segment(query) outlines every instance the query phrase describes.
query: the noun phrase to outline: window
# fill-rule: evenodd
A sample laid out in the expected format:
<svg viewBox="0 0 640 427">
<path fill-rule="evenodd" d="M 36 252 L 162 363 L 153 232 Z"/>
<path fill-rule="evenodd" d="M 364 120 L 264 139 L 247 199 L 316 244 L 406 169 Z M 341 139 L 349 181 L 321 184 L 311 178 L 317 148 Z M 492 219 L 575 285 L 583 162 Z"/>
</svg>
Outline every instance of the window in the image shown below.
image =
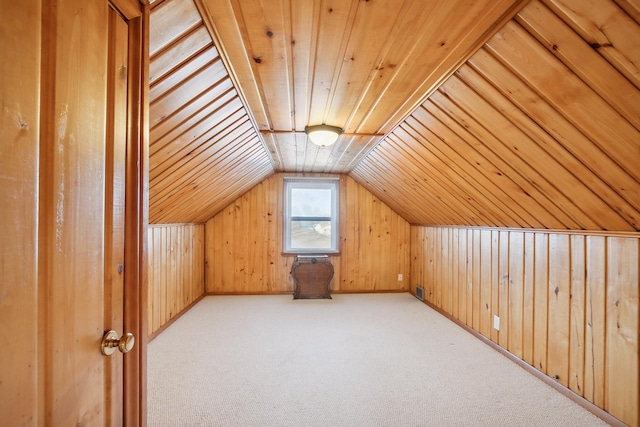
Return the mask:
<svg viewBox="0 0 640 427">
<path fill-rule="evenodd" d="M 284 253 L 335 253 L 339 252 L 338 245 L 338 192 L 339 178 L 285 178 L 284 217 Z"/>
</svg>

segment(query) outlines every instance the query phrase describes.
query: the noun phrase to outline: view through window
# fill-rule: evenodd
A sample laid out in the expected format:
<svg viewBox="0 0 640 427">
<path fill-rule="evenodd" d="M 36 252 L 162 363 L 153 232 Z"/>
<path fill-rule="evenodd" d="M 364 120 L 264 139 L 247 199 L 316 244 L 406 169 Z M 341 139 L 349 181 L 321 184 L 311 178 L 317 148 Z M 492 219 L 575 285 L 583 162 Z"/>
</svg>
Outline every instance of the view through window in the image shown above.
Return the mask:
<svg viewBox="0 0 640 427">
<path fill-rule="evenodd" d="M 285 223 L 284 252 L 289 253 L 338 253 L 338 179 L 318 178 L 285 178 L 285 194 L 284 219 Z"/>
</svg>

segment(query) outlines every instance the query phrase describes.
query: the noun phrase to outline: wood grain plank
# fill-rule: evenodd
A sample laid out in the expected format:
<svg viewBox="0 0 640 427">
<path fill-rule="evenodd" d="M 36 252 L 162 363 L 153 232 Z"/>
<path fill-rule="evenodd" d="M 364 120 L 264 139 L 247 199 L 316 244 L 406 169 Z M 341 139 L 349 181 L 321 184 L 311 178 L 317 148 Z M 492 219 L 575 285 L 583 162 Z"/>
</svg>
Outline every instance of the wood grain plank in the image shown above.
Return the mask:
<svg viewBox="0 0 640 427">
<path fill-rule="evenodd" d="M 484 124 L 491 123 L 490 135 L 482 139 L 486 145 L 499 154 L 513 166 L 520 174 L 524 175 L 538 186 L 546 197 L 537 201 L 541 203 L 545 202 L 545 206 L 553 216 L 563 220 L 570 228 L 587 229 L 598 229 L 598 224 L 583 211 L 577 202 L 555 185 L 556 179 L 566 179 L 577 185 L 582 185 L 554 159 L 542 150 L 529 135 L 513 125 L 506 111 L 511 110 L 501 110 L 499 105 L 494 105 L 496 99 L 486 99 L 466 85 L 463 81 L 456 76 L 452 76 L 439 91 L 452 98 L 472 115 L 477 120 Z M 479 125 L 477 131 L 481 131 L 483 125 Z"/>
<path fill-rule="evenodd" d="M 474 272 L 479 265 L 481 283 L 490 277 L 491 293 L 485 296 L 480 289 L 481 302 L 489 299 L 493 311 L 501 317 L 501 331 L 486 331 L 488 321 L 481 318 L 480 332 L 494 340 L 516 357 L 520 357 L 570 390 L 606 410 L 614 409 L 616 417 L 632 426 L 636 421 L 639 380 L 636 375 L 639 359 L 637 348 L 640 277 L 639 263 L 640 239 L 635 232 L 592 234 L 572 232 L 527 231 L 512 229 L 492 229 L 477 227 L 457 227 L 411 226 L 412 263 L 423 263 L 419 266 L 411 265 L 412 273 L 420 271 L 429 283 L 429 303 L 436 305 L 441 292 L 442 309 L 446 309 L 447 294 L 454 295 L 453 287 L 458 287 L 458 319 L 473 327 L 474 293 Z M 470 280 L 462 285 L 463 274 Z"/>
<path fill-rule="evenodd" d="M 459 310 L 459 280 L 460 280 L 458 267 L 460 263 L 459 257 L 460 253 L 459 248 L 459 233 L 461 231 L 457 228 L 449 229 L 450 233 L 450 256 L 451 261 L 450 266 L 451 275 L 450 286 L 449 284 L 451 295 L 451 309 L 450 313 L 454 318 L 458 318 Z"/>
<path fill-rule="evenodd" d="M 242 96 L 251 107 L 252 114 L 256 121 L 257 127 L 261 130 L 270 129 L 268 117 L 262 102 L 263 98 L 257 83 L 253 76 L 252 64 L 255 63 L 252 56 L 245 53 L 243 42 L 243 35 L 244 29 L 236 18 L 237 6 L 230 0 L 195 0 L 198 9 L 202 11 L 204 23 L 207 27 L 216 45 L 220 51 L 230 75 Z"/>
<path fill-rule="evenodd" d="M 467 316 L 467 285 L 468 281 L 467 274 L 468 257 L 467 259 L 468 244 L 467 237 L 468 235 L 467 230 L 462 229 L 458 236 L 459 240 L 458 249 L 458 258 L 459 262 L 458 267 L 458 273 L 459 281 L 458 285 L 459 291 L 458 290 L 459 300 L 458 305 L 459 319 L 464 323 L 468 323 Z"/>
<path fill-rule="evenodd" d="M 585 315 L 586 319 L 585 342 L 585 364 L 584 397 L 603 409 L 605 404 L 605 374 L 606 330 L 606 286 L 602 285 L 606 283 L 606 253 L 607 239 L 602 236 L 586 236 L 586 261 L 588 273 L 586 277 L 586 308 Z"/>
<path fill-rule="evenodd" d="M 149 64 L 149 81 L 150 85 L 154 85 L 154 83 L 174 70 L 179 66 L 189 61 L 212 44 L 212 40 L 205 26 L 203 25 L 196 28 L 171 44 L 167 49 L 152 59 Z"/>
<path fill-rule="evenodd" d="M 39 103 L 41 99 L 40 76 L 43 66 L 40 50 L 49 46 L 40 40 L 43 31 L 41 1 L 27 2 L 3 2 L 1 32 L 12 42 L 3 42 L 0 51 L 0 81 L 2 88 L 0 104 L 0 198 L 3 202 L 0 211 L 3 236 L 0 246 L 2 296 L 0 300 L 0 335 L 13 337 L 5 341 L 0 368 L 1 393 L 0 412 L 3 421 L 8 425 L 34 425 L 45 422 L 37 416 L 39 402 L 42 398 L 38 390 L 38 317 L 42 315 L 38 308 L 44 305 L 38 300 L 38 248 L 45 244 L 37 236 L 39 199 L 49 189 L 45 186 L 39 188 L 39 175 L 46 171 L 39 170 L 40 118 Z"/>
<path fill-rule="evenodd" d="M 292 95 L 292 70 L 289 65 L 290 60 L 288 56 L 291 40 L 286 39 L 286 27 L 291 19 L 284 18 L 290 9 L 288 1 L 282 0 L 271 2 L 267 5 L 260 1 L 251 1 L 233 2 L 236 16 L 243 32 L 244 41 L 248 48 L 247 52 L 253 60 L 253 74 L 261 89 L 261 93 L 269 121 L 272 129 L 283 130 L 293 130 L 292 113 L 294 109 Z M 242 25 L 249 22 L 251 25 Z M 275 109 L 271 106 L 280 106 Z"/>
<path fill-rule="evenodd" d="M 481 230 L 475 228 L 472 232 L 472 250 L 473 254 L 472 263 L 472 292 L 471 296 L 472 300 L 472 326 L 476 331 L 480 331 L 480 320 L 481 316 L 480 313 L 481 295 L 482 261 Z"/>
<path fill-rule="evenodd" d="M 498 139 L 481 124 L 468 107 L 461 105 L 449 95 L 439 91 L 430 96 L 430 100 L 446 113 L 456 122 L 469 133 L 470 137 L 465 138 L 499 170 L 494 175 L 505 178 L 500 187 L 511 197 L 518 200 L 519 204 L 535 214 L 540 227 L 560 229 L 567 228 L 573 221 L 560 213 L 555 205 L 550 199 L 546 189 L 546 179 L 509 151 L 501 148 L 502 142 Z M 462 91 L 455 87 L 454 92 L 462 97 L 462 103 L 467 95 L 474 96 L 471 92 Z M 488 104 L 481 109 L 493 109 Z M 445 84 L 449 85 L 454 80 L 450 79 Z M 515 189 L 511 192 L 509 188 Z"/>
<path fill-rule="evenodd" d="M 614 0 L 617 5 L 621 8 L 638 23 L 640 24 L 640 3 L 636 0 Z"/>
<path fill-rule="evenodd" d="M 424 109 L 418 109 L 393 133 L 397 135 L 398 129 L 405 129 L 410 133 L 419 137 L 422 143 L 437 167 L 436 170 L 468 195 L 469 200 L 475 204 L 482 215 L 485 224 L 512 224 L 519 227 L 520 221 L 513 219 L 514 215 L 511 210 L 500 198 L 493 196 L 493 186 L 485 187 L 486 182 L 478 183 L 478 176 L 474 175 L 475 168 L 471 167 L 466 160 L 450 149 L 450 134 L 444 129 L 437 129 L 433 119 L 428 117 Z M 417 117 L 428 122 L 426 123 L 416 121 Z M 444 136 L 440 131 L 441 130 L 449 135 Z M 456 161 L 461 161 L 462 165 L 458 166 Z"/>
<path fill-rule="evenodd" d="M 410 188 L 420 194 L 424 195 L 429 194 L 428 199 L 432 205 L 439 204 L 438 208 L 431 207 L 420 199 L 414 198 L 414 203 L 419 202 L 418 207 L 423 208 L 432 213 L 435 217 L 444 220 L 450 215 L 451 218 L 462 221 L 462 217 L 451 207 L 447 201 L 443 199 L 442 194 L 446 192 L 442 187 L 441 181 L 432 178 L 431 173 L 426 177 L 421 176 L 417 171 L 410 170 L 403 176 L 399 176 L 402 181 L 395 188 L 398 192 L 389 194 L 402 194 L 401 187 Z M 386 170 L 390 173 L 395 172 L 393 165 L 401 165 L 404 159 L 413 159 L 415 155 L 414 152 L 402 146 L 401 142 L 395 142 L 394 138 L 389 138 L 389 141 L 394 141 L 394 146 L 398 149 L 391 149 L 381 148 L 381 150 L 375 159 L 370 159 L 371 164 L 377 166 L 385 165 L 387 168 L 375 168 L 378 170 Z M 407 194 L 406 203 L 412 203 L 411 198 Z M 421 170 L 428 171 L 426 166 Z M 438 216 L 438 210 L 443 212 Z"/>
<path fill-rule="evenodd" d="M 557 57 L 596 92 L 611 105 L 628 121 L 640 130 L 640 91 L 613 67 L 591 46 L 542 3 L 536 0 L 530 3 L 519 12 L 514 19 L 533 35 L 552 53 Z"/>
<path fill-rule="evenodd" d="M 215 76 L 211 81 L 215 81 L 221 78 L 220 76 L 226 77 L 226 71 L 216 49 L 213 46 L 202 51 L 189 60 L 180 64 L 175 66 L 171 73 L 167 74 L 162 78 L 155 81 L 150 87 L 149 91 L 150 101 L 152 104 L 171 92 L 175 90 L 185 90 L 179 87 L 185 82 L 201 73 L 211 74 Z"/>
<path fill-rule="evenodd" d="M 355 127 L 348 122 L 351 117 L 363 100 L 374 81 L 388 74 L 382 73 L 383 65 L 376 67 L 377 72 L 372 70 L 372 64 L 384 64 L 384 58 L 392 47 L 395 37 L 399 33 L 406 30 L 401 23 L 405 19 L 413 17 L 417 13 L 423 13 L 428 7 L 419 8 L 416 4 L 409 2 L 402 8 L 398 8 L 395 0 L 384 0 L 373 3 L 367 2 L 352 3 L 357 4 L 354 19 L 349 28 L 345 28 L 344 33 L 349 36 L 345 48 L 345 61 L 337 61 L 337 67 L 332 90 L 330 104 L 325 114 L 327 123 L 338 123 L 351 133 Z M 315 63 L 322 61 L 322 57 L 315 57 Z"/>
<path fill-rule="evenodd" d="M 194 217 L 194 222 L 199 223 L 206 222 L 211 215 L 214 215 L 222 210 L 236 194 L 241 194 L 249 190 L 254 186 L 271 175 L 272 171 L 268 158 L 263 153 L 256 164 L 238 173 L 231 174 L 223 180 L 219 180 L 213 184 L 219 186 L 202 193 L 198 195 L 199 205 L 203 206 L 202 210 L 198 215 Z M 215 198 L 221 193 L 216 192 L 216 188 L 229 188 L 222 199 Z M 237 164 L 230 167 L 237 167 Z"/>
<path fill-rule="evenodd" d="M 509 242 L 509 231 L 499 231 L 499 260 L 498 264 L 499 272 L 498 301 L 498 311 L 500 319 L 500 327 L 498 335 L 498 344 L 504 348 L 509 348 L 509 329 L 510 331 L 509 315 L 511 308 L 509 305 L 509 293 L 510 289 L 509 284 L 509 257 L 510 253 Z"/>
<path fill-rule="evenodd" d="M 169 283 L 167 295 L 168 317 L 172 318 L 176 316 L 178 312 L 177 308 L 179 299 L 178 284 L 180 278 L 179 275 L 179 248 L 178 235 L 179 229 L 176 227 L 170 227 L 168 231 L 169 247 Z"/>
<path fill-rule="evenodd" d="M 450 209 L 446 204 L 439 206 L 440 214 L 437 207 L 433 206 L 436 202 L 440 203 L 440 191 L 437 190 L 436 183 L 432 183 L 430 179 L 426 178 L 421 179 L 424 184 L 421 187 L 418 173 L 411 172 L 403 176 L 401 173 L 395 171 L 394 165 L 398 164 L 402 161 L 402 157 L 397 157 L 396 151 L 388 151 L 390 152 L 369 159 L 368 165 L 360 165 L 362 170 L 366 170 L 372 178 L 366 181 L 367 183 L 376 182 L 375 176 L 382 171 L 387 171 L 387 176 L 392 177 L 399 177 L 391 182 L 389 187 L 383 188 L 379 188 L 377 184 L 373 184 L 374 189 L 378 189 L 378 192 L 385 194 L 387 199 L 401 198 L 404 206 L 399 213 L 405 218 L 410 220 L 415 216 L 410 209 L 414 209 L 431 216 L 433 223 L 439 222 L 438 219 L 445 220 L 444 210 L 457 218 L 457 214 Z M 406 194 L 402 194 L 401 191 L 406 188 L 410 188 L 422 195 L 430 194 L 430 198 L 411 198 Z"/>
<path fill-rule="evenodd" d="M 202 91 L 200 95 L 191 102 L 179 110 L 172 112 L 170 117 L 160 121 L 150 129 L 150 155 L 154 155 L 159 150 L 163 148 L 175 138 L 187 129 L 195 125 L 210 114 L 215 110 L 215 100 L 232 90 L 233 87 L 230 79 L 224 79 L 219 82 Z"/>
<path fill-rule="evenodd" d="M 491 289 L 492 297 L 491 311 L 492 317 L 492 325 L 493 323 L 494 316 L 500 316 L 500 258 L 500 231 L 496 230 L 491 230 L 491 261 L 492 291 Z M 499 341 L 499 330 L 492 326 L 490 338 L 493 342 L 498 343 Z"/>
<path fill-rule="evenodd" d="M 160 279 L 160 289 L 159 293 L 160 303 L 160 325 L 166 324 L 169 319 L 167 315 L 168 310 L 167 307 L 167 282 L 169 275 L 168 267 L 169 263 L 169 250 L 167 244 L 167 230 L 163 226 L 160 230 L 160 240 L 161 238 L 159 258 L 161 259 L 159 264 L 161 268 Z"/>
<path fill-rule="evenodd" d="M 168 225 L 152 225 L 147 229 L 150 242 L 149 270 L 154 272 L 149 274 L 148 291 L 148 307 L 152 320 L 149 324 L 148 336 L 152 336 L 185 310 L 191 303 L 204 294 L 204 280 L 205 276 L 204 265 L 204 224 L 172 224 Z"/>
<path fill-rule="evenodd" d="M 524 301 L 524 233 L 513 231 L 509 233 L 509 265 L 508 296 L 509 313 L 508 314 L 508 348 L 511 353 L 520 358 L 523 359 Z"/>
<path fill-rule="evenodd" d="M 411 261 L 410 265 L 411 271 L 411 286 L 410 291 L 415 295 L 417 286 L 423 287 L 423 278 L 425 261 L 424 250 L 424 229 L 425 228 L 411 225 L 410 228 L 410 253 Z"/>
<path fill-rule="evenodd" d="M 164 2 L 159 6 L 155 7 L 150 15 L 150 34 L 149 38 L 150 42 L 149 51 L 150 57 L 153 57 L 169 45 L 172 41 L 196 26 L 201 22 L 200 16 L 192 0 L 173 0 L 168 2 Z"/>
<path fill-rule="evenodd" d="M 473 326 L 473 317 L 474 311 L 473 298 L 474 282 L 473 284 L 474 270 L 473 260 L 474 254 L 474 236 L 472 228 L 467 230 L 467 250 L 466 257 L 467 261 L 466 266 L 466 275 L 467 279 L 466 284 L 466 324 L 471 327 Z"/>
<path fill-rule="evenodd" d="M 568 235 L 549 234 L 549 264 L 548 299 L 548 354 L 547 359 L 548 367 L 547 374 L 566 387 L 569 385 L 570 306 L 570 286 L 571 282 L 570 273 L 570 240 Z"/>
<path fill-rule="evenodd" d="M 535 234 L 527 232 L 524 235 L 524 272 L 523 295 L 524 302 L 523 313 L 523 360 L 529 364 L 534 366 L 534 358 L 533 354 L 535 330 L 534 331 L 535 299 Z"/>
<path fill-rule="evenodd" d="M 606 362 L 605 409 L 613 415 L 629 425 L 637 425 L 640 420 L 639 415 L 640 378 L 639 365 L 640 360 L 638 344 L 640 333 L 639 328 L 640 280 L 639 263 L 640 257 L 639 238 L 609 237 L 608 241 L 607 262 L 607 275 Z"/>
<path fill-rule="evenodd" d="M 472 195 L 455 185 L 455 177 L 450 173 L 444 173 L 445 165 L 441 164 L 434 160 L 428 151 L 426 151 L 418 139 L 403 129 L 396 129 L 394 136 L 400 138 L 404 144 L 396 144 L 397 150 L 402 150 L 419 166 L 423 174 L 428 174 L 432 183 L 438 186 L 439 190 L 437 193 L 440 201 L 451 207 L 450 210 L 454 212 L 458 211 L 462 215 L 464 215 L 464 223 L 468 223 L 476 225 L 486 224 L 482 214 L 483 208 L 478 206 Z M 495 219 L 489 216 L 490 225 L 496 225 Z"/>
<path fill-rule="evenodd" d="M 519 126 L 535 137 L 537 143 L 566 168 L 575 174 L 585 186 L 591 189 L 592 195 L 583 192 L 582 196 L 591 201 L 596 195 L 610 206 L 610 212 L 601 216 L 610 219 L 611 225 L 607 224 L 607 228 L 614 230 L 619 221 L 618 215 L 622 217 L 630 224 L 635 227 L 638 223 L 639 214 L 634 200 L 625 200 L 624 194 L 617 190 L 623 188 L 634 188 L 635 184 L 632 177 L 623 171 L 620 166 L 607 156 L 583 133 L 561 115 L 537 93 L 526 85 L 502 64 L 485 50 L 480 50 L 470 59 L 469 64 L 488 81 L 531 119 L 519 120 Z M 465 67 L 460 69 L 459 73 L 464 80 L 470 82 L 473 77 L 472 73 Z M 474 89 L 483 91 L 482 81 L 475 79 Z M 628 192 L 627 197 L 633 196 L 633 192 Z M 617 226 L 624 229 L 625 224 Z M 594 209 L 588 204 L 588 210 Z M 590 216 L 599 216 L 596 212 Z M 601 206 L 600 201 L 594 206 Z"/>
<path fill-rule="evenodd" d="M 573 0 L 545 0 L 545 4 L 549 7 L 574 29 L 595 49 L 640 89 L 640 73 L 637 66 L 640 61 L 640 48 L 636 42 L 640 37 L 640 26 L 613 2 L 585 2 Z"/>
<path fill-rule="evenodd" d="M 498 32 L 486 45 L 488 50 L 511 68 L 526 82 L 537 91 L 575 126 L 582 130 L 597 145 L 629 174 L 634 176 L 635 164 L 632 159 L 640 158 L 640 145 L 636 143 L 640 137 L 639 131 L 625 120 L 620 120 L 620 116 L 612 107 L 596 94 L 582 81 L 568 70 L 550 53 L 517 24 L 509 23 Z M 563 82 L 553 89 L 549 88 L 549 82 Z M 628 190 L 636 194 L 637 188 L 632 188 Z M 520 52 L 527 52 L 526 59 Z"/>
<path fill-rule="evenodd" d="M 583 395 L 584 391 L 585 349 L 585 314 L 586 292 L 586 259 L 585 236 L 579 235 L 571 235 L 570 240 L 571 266 L 570 265 L 571 285 L 570 327 L 569 368 L 569 388 L 579 395 Z"/>
<path fill-rule="evenodd" d="M 450 246 L 451 240 L 449 234 L 449 228 L 440 228 L 441 244 L 441 277 L 439 282 L 441 291 L 442 308 L 444 312 L 451 314 L 451 273 Z"/>
<path fill-rule="evenodd" d="M 307 125 L 326 123 L 328 113 L 332 106 L 331 102 L 335 91 L 335 82 L 343 61 L 351 57 L 347 51 L 347 46 L 350 35 L 349 30 L 352 26 L 359 6 L 359 2 L 339 2 L 330 6 L 320 5 L 318 13 L 313 16 L 315 25 L 311 27 L 314 31 L 312 35 L 312 48 L 309 54 L 313 75 L 312 85 L 307 90 L 309 103 L 307 113 Z M 332 125 L 343 126 L 343 123 L 335 123 Z"/>
<path fill-rule="evenodd" d="M 160 92 L 158 97 L 150 99 L 150 127 L 156 126 L 163 120 L 192 102 L 201 95 L 203 89 L 222 81 L 228 77 L 225 68 L 220 60 L 213 60 L 174 85 L 166 87 L 164 92 Z"/>
<path fill-rule="evenodd" d="M 416 133 L 425 137 L 425 144 L 430 144 L 432 152 L 456 172 L 459 176 L 463 177 L 467 184 L 474 189 L 471 193 L 478 197 L 483 197 L 488 200 L 484 205 L 494 206 L 495 215 L 499 220 L 501 224 L 512 224 L 515 228 L 530 224 L 527 219 L 522 219 L 522 214 L 516 212 L 512 209 L 508 194 L 498 188 L 494 184 L 485 174 L 479 173 L 478 168 L 481 163 L 486 165 L 486 159 L 479 156 L 473 147 L 466 144 L 459 136 L 452 132 L 451 128 L 438 120 L 433 116 L 425 103 L 422 107 L 417 109 L 405 122 Z M 427 140 L 427 135 L 433 136 Z M 491 175 L 498 175 L 492 171 Z"/>
<path fill-rule="evenodd" d="M 409 25 L 402 25 L 407 31 L 405 38 L 406 42 L 415 43 L 411 49 L 411 55 L 404 54 L 400 48 L 391 49 L 385 63 L 398 65 L 392 69 L 391 79 L 381 78 L 375 80 L 370 91 L 369 99 L 364 100 L 358 114 L 354 116 L 354 122 L 363 122 L 358 128 L 359 132 L 374 132 L 380 130 L 386 133 L 392 129 L 431 93 L 507 20 L 511 17 L 524 2 L 513 1 L 486 3 L 463 4 L 452 2 L 433 4 L 434 9 L 429 15 L 427 22 L 423 22 L 415 29 Z M 420 1 L 415 2 L 424 7 L 424 3 Z"/>
<path fill-rule="evenodd" d="M 241 109 L 241 105 L 233 92 L 229 91 L 223 94 L 193 117 L 201 119 L 194 123 L 186 123 L 182 126 L 174 127 L 172 132 L 154 144 L 151 156 L 154 164 L 150 171 L 150 180 L 155 181 L 168 170 L 173 170 L 177 167 L 176 163 L 184 163 L 190 159 L 189 153 L 196 149 L 202 151 L 214 143 L 229 137 L 238 138 L 237 128 L 241 126 L 250 126 L 249 122 Z"/>
</svg>

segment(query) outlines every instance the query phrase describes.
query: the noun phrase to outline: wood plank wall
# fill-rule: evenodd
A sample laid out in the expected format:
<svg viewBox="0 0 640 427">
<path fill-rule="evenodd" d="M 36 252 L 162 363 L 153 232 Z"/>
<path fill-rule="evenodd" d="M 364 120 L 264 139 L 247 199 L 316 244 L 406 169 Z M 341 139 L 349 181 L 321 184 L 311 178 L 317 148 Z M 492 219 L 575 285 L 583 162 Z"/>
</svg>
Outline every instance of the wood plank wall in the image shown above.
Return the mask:
<svg viewBox="0 0 640 427">
<path fill-rule="evenodd" d="M 206 223 L 206 289 L 208 293 L 284 293 L 293 291 L 293 282 L 290 276 L 291 267 L 296 257 L 282 254 L 282 226 L 283 174 L 276 174 L 255 187 Z M 350 177 L 340 175 L 340 255 L 330 257 L 335 271 L 331 286 L 333 291 L 342 292 L 398 291 L 409 291 L 409 257 L 410 227 L 408 223 Z M 398 274 L 403 274 L 403 281 L 398 281 Z"/>
<path fill-rule="evenodd" d="M 467 325 L 584 398 L 631 426 L 637 426 L 639 421 L 639 279 L 640 234 L 586 234 L 496 229 L 411 226 L 412 292 L 418 284 L 424 287 L 426 300 Z M 493 315 L 500 316 L 500 331 L 493 328 Z"/>
<path fill-rule="evenodd" d="M 149 263 L 148 274 L 148 335 L 151 336 L 176 317 L 204 294 L 204 244 L 205 228 L 204 224 L 174 224 L 170 225 L 150 225 L 148 232 Z"/>
<path fill-rule="evenodd" d="M 0 425 L 34 425 L 45 422 L 36 416 L 41 399 L 38 384 L 38 259 L 36 255 L 38 250 L 39 156 L 40 132 L 39 115 L 41 92 L 39 82 L 41 78 L 40 44 L 42 27 L 40 18 L 42 1 L 26 2 L 2 2 L 3 19 L 0 25 L 3 41 L 0 50 L 0 82 L 2 86 L 0 101 L 0 195 L 0 224 L 2 231 L 0 242 L 0 334 L 4 339 L 0 367 Z M 11 35 L 11 43 L 3 37 Z"/>
</svg>

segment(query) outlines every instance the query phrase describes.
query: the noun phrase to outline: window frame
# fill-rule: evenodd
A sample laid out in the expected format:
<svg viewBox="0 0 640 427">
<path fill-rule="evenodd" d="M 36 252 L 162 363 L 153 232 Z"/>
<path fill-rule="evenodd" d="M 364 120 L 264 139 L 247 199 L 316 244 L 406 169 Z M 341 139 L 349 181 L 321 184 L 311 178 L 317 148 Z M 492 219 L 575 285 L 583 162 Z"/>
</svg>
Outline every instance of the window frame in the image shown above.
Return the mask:
<svg viewBox="0 0 640 427">
<path fill-rule="evenodd" d="M 339 196 L 340 182 L 339 178 L 297 177 L 284 177 L 283 218 L 283 253 L 292 255 L 299 254 L 339 254 L 340 250 L 339 228 Z M 292 221 L 301 220 L 305 219 L 310 220 L 325 220 L 331 222 L 331 248 L 296 248 L 291 246 L 291 229 Z M 294 189 L 327 189 L 331 190 L 331 217 L 292 217 L 291 212 L 291 197 Z"/>
</svg>

